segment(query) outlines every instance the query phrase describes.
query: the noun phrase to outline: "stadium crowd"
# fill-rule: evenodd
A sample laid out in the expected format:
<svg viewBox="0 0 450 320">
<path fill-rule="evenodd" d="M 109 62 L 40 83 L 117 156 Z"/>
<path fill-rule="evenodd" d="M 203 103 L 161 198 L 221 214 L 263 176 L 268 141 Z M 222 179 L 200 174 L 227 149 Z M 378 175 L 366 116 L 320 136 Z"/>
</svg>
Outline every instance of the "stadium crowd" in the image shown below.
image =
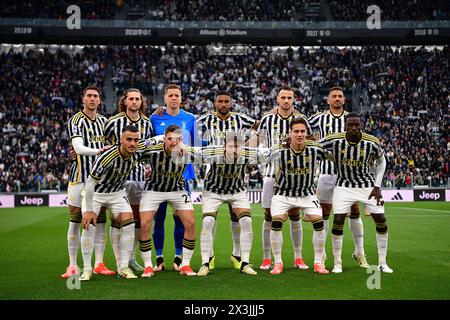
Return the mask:
<svg viewBox="0 0 450 320">
<path fill-rule="evenodd" d="M 42 51 L 32 50 L 22 53 L 10 51 L 1 53 L 0 58 L 0 126 L 2 131 L 0 137 L 0 192 L 36 191 L 40 189 L 50 189 L 65 190 L 67 186 L 68 174 L 68 142 L 67 122 L 70 117 L 81 105 L 81 99 L 80 94 L 84 87 L 92 83 L 103 86 L 105 75 L 105 50 L 91 47 L 85 47 L 81 52 L 71 53 L 60 50 L 52 53 L 45 49 Z"/>
<path fill-rule="evenodd" d="M 139 19 L 164 21 L 291 21 L 316 20 L 319 16 L 321 20 L 358 21 L 364 21 L 368 18 L 367 7 L 375 4 L 380 7 L 383 20 L 402 21 L 413 20 L 417 21 L 430 20 L 449 20 L 450 4 L 445 0 L 430 1 L 422 0 L 392 0 L 375 2 L 371 0 L 358 1 L 354 0 L 330 0 L 326 1 L 312 0 L 290 0 L 286 1 L 264 0 L 185 0 L 181 1 L 167 0 L 149 1 L 139 0 L 103 0 L 99 1 L 85 0 L 65 0 L 61 1 L 49 0 L 22 1 L 4 0 L 2 4 L 1 17 L 8 18 L 22 18 L 63 19 L 67 18 L 66 8 L 71 5 L 79 5 L 83 19 Z M 316 18 L 304 14 L 311 3 L 320 4 L 322 9 Z M 323 14 L 329 11 L 331 15 Z"/>
<path fill-rule="evenodd" d="M 154 83 L 158 75 L 167 83 L 176 83 L 182 87 L 184 109 L 197 115 L 212 111 L 214 94 L 219 90 L 226 90 L 234 96 L 234 110 L 245 113 L 257 119 L 274 106 L 277 89 L 283 84 L 289 84 L 296 89 L 295 108 L 308 116 L 328 108 L 324 99 L 328 88 L 333 85 L 340 85 L 345 88 L 347 95 L 346 109 L 365 112 L 365 131 L 379 137 L 385 149 L 387 163 L 385 187 L 411 187 L 415 185 L 444 186 L 448 184 L 449 169 L 448 156 L 450 145 L 447 135 L 447 127 L 450 96 L 448 92 L 448 64 L 449 48 L 431 50 L 411 48 L 374 47 L 352 48 L 322 48 L 312 51 L 301 47 L 281 50 L 271 47 L 246 47 L 243 54 L 229 55 L 212 50 L 210 46 L 177 47 L 168 45 L 162 47 L 100 49 L 89 47 L 78 53 L 58 51 L 54 53 L 30 50 L 24 53 L 7 52 L 0 55 L 0 123 L 3 131 L 0 140 L 0 192 L 31 191 L 44 188 L 65 190 L 67 178 L 67 120 L 81 106 L 80 95 L 82 88 L 91 82 L 104 86 L 106 63 L 112 63 L 112 81 L 117 91 L 132 86 L 140 87 L 148 96 L 155 93 Z M 253 167 L 247 181 L 254 187 L 260 186 L 261 175 Z M 355 91 L 361 99 L 360 106 L 351 100 Z M 164 70 L 158 70 L 155 63 L 163 62 Z M 107 49 L 113 52 L 111 60 L 107 60 Z"/>
<path fill-rule="evenodd" d="M 376 5 L 380 7 L 381 11 L 381 17 L 383 20 L 398 21 L 414 21 L 437 20 L 448 20 L 450 11 L 450 3 L 445 0 L 430 1 L 422 0 L 415 0 L 411 1 L 405 0 L 392 0 L 375 2 L 371 0 L 338 0 L 329 0 L 328 5 L 334 20 L 355 21 L 366 21 L 368 16 L 367 8 L 372 5 Z"/>
</svg>

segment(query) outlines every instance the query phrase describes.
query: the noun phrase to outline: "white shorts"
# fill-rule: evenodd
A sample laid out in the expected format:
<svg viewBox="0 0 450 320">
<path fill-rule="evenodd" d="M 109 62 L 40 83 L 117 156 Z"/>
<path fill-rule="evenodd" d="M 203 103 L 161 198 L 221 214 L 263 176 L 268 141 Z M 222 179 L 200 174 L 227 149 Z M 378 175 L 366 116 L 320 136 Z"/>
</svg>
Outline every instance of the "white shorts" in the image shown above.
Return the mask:
<svg viewBox="0 0 450 320">
<path fill-rule="evenodd" d="M 160 204 L 167 201 L 172 206 L 173 210 L 194 210 L 190 196 L 186 190 L 181 190 L 183 191 L 166 192 L 148 191 L 144 191 L 141 199 L 139 211 L 141 212 L 152 211 L 157 211 Z"/>
<path fill-rule="evenodd" d="M 303 197 L 290 197 L 278 195 L 275 195 L 272 200 L 271 211 L 271 215 L 272 217 L 285 214 L 287 215 L 289 210 L 295 208 L 300 208 L 303 212 L 305 214 L 322 216 L 322 210 L 318 199 L 315 195 L 311 195 Z"/>
<path fill-rule="evenodd" d="M 336 186 L 334 190 L 333 201 L 333 208 L 334 214 L 347 214 L 354 203 L 359 202 L 364 203 L 368 209 L 370 213 L 379 214 L 384 213 L 384 206 L 378 205 L 376 199 L 372 197 L 370 200 L 368 198 L 373 189 L 372 187 L 366 188 L 354 188 L 342 187 Z"/>
<path fill-rule="evenodd" d="M 117 216 L 121 213 L 132 213 L 132 209 L 127 198 L 125 190 L 121 190 L 117 192 L 107 193 L 94 193 L 93 204 L 93 210 L 97 215 L 100 213 L 101 207 L 105 207 L 109 209 L 110 212 L 114 219 L 117 219 Z M 83 214 L 85 211 L 83 208 Z"/>
<path fill-rule="evenodd" d="M 204 191 L 202 195 L 202 213 L 213 213 L 218 211 L 219 206 L 223 203 L 229 203 L 233 209 L 239 208 L 246 209 L 250 209 L 250 205 L 245 190 L 235 194 L 223 194 L 223 195 L 215 193 L 208 191 Z"/>
<path fill-rule="evenodd" d="M 130 202 L 130 205 L 139 205 L 141 200 L 144 189 L 145 182 L 142 182 L 127 180 L 124 185 L 128 198 Z"/>
<path fill-rule="evenodd" d="M 265 208 L 270 209 L 271 207 L 272 200 L 273 196 L 273 187 L 275 182 L 275 178 L 268 177 L 264 177 L 263 180 L 262 200 L 262 207 Z"/>
<path fill-rule="evenodd" d="M 82 206 L 82 200 L 84 193 L 81 192 L 84 190 L 85 184 L 83 183 L 69 183 L 67 194 L 67 204 L 71 206 L 81 208 Z"/>
<path fill-rule="evenodd" d="M 333 197 L 333 193 L 337 178 L 337 175 L 321 174 L 320 175 L 318 181 L 317 189 L 316 193 L 317 197 L 321 203 L 333 204 L 332 203 Z"/>
</svg>

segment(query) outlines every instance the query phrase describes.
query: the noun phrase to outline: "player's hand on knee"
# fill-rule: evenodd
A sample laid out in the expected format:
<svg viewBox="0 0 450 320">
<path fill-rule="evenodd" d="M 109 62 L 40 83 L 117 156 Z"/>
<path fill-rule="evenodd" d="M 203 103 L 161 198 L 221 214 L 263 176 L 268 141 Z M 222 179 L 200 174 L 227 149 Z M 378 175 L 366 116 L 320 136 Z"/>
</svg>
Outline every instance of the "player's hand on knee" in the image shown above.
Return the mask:
<svg viewBox="0 0 450 320">
<path fill-rule="evenodd" d="M 82 221 L 82 225 L 84 229 L 88 230 L 89 228 L 90 223 L 92 223 L 95 227 L 97 219 L 97 215 L 92 211 L 88 211 L 83 214 Z"/>
<path fill-rule="evenodd" d="M 369 196 L 369 201 L 373 196 L 377 201 L 377 206 L 383 206 L 384 204 L 384 200 L 382 200 L 382 197 L 380 188 L 375 186 L 371 192 Z"/>
</svg>

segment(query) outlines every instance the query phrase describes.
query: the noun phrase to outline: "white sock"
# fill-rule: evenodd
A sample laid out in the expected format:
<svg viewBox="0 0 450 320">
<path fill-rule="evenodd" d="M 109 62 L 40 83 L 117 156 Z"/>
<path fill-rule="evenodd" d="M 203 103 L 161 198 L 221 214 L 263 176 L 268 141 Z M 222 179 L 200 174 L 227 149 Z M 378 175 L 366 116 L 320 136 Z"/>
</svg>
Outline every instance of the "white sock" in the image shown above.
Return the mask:
<svg viewBox="0 0 450 320">
<path fill-rule="evenodd" d="M 213 257 L 214 255 L 214 245 L 215 239 L 217 228 L 217 221 L 215 218 L 214 228 L 213 226 L 212 235 L 212 243 L 211 248 L 210 257 Z"/>
<path fill-rule="evenodd" d="M 324 221 L 324 225 L 325 237 L 326 238 L 328 234 L 329 228 L 329 219 L 324 220 L 326 219 L 322 220 Z"/>
<path fill-rule="evenodd" d="M 271 241 L 270 237 L 271 233 L 271 225 L 272 223 L 265 220 L 263 220 L 262 235 L 263 255 L 263 259 L 270 259 L 271 257 L 270 253 L 271 247 Z"/>
<path fill-rule="evenodd" d="M 151 239 L 148 240 L 140 241 L 140 253 L 144 263 L 145 268 L 149 267 L 153 267 L 152 262 L 151 243 Z"/>
<path fill-rule="evenodd" d="M 378 252 L 378 257 L 379 265 L 387 264 L 386 263 L 387 250 L 388 240 L 388 233 L 382 234 L 376 233 L 376 237 Z"/>
<path fill-rule="evenodd" d="M 120 268 L 124 268 L 128 267 L 129 257 L 130 257 L 134 242 L 134 232 L 135 226 L 134 222 L 122 227 L 121 226 L 120 243 Z"/>
<path fill-rule="evenodd" d="M 318 231 L 313 230 L 313 237 L 314 257 L 314 263 L 318 263 L 322 264 L 323 260 L 324 247 L 325 241 L 325 232 L 324 230 Z"/>
<path fill-rule="evenodd" d="M 253 237 L 252 223 L 252 219 L 247 216 L 245 216 L 239 219 L 240 239 L 240 244 L 241 248 L 240 252 L 241 256 L 241 261 L 244 262 L 249 263 L 249 261 L 251 249 Z"/>
<path fill-rule="evenodd" d="M 211 248 L 213 247 L 213 231 L 215 228 L 216 223 L 216 219 L 214 217 L 210 216 L 205 216 L 203 219 L 202 223 L 202 227 L 200 239 L 201 252 L 202 264 L 209 262 L 209 260 L 211 252 Z M 183 247 L 183 251 L 184 253 L 184 249 Z"/>
<path fill-rule="evenodd" d="M 302 258 L 302 249 L 303 233 L 301 220 L 297 221 L 290 220 L 290 233 L 293 245 L 294 251 L 294 259 L 298 258 Z"/>
<path fill-rule="evenodd" d="M 94 244 L 95 246 L 95 264 L 93 265 L 97 266 L 99 263 L 103 263 L 104 257 L 104 253 L 106 245 L 106 223 L 99 223 L 96 225 L 95 238 Z"/>
<path fill-rule="evenodd" d="M 341 255 L 342 255 L 343 235 L 338 235 L 332 234 L 332 243 L 334 260 L 334 264 L 342 264 Z"/>
<path fill-rule="evenodd" d="M 355 219 L 350 218 L 349 225 L 350 229 L 352 232 L 353 239 L 355 247 L 355 252 L 360 256 L 365 254 L 364 251 L 364 230 L 362 220 L 359 216 L 359 218 Z"/>
<path fill-rule="evenodd" d="M 324 247 L 323 252 L 324 258 L 326 255 L 326 244 L 328 235 L 329 227 L 329 219 L 323 220 L 324 222 Z"/>
<path fill-rule="evenodd" d="M 70 266 L 76 266 L 77 264 L 77 257 L 78 251 L 80 244 L 80 233 L 81 223 L 77 223 L 69 221 L 69 226 L 67 235 L 68 249 L 70 264 Z"/>
<path fill-rule="evenodd" d="M 136 228 L 136 225 L 134 231 L 135 237 L 134 235 L 135 242 L 134 240 L 133 246 L 130 257 L 130 261 L 132 261 L 136 259 L 136 248 L 139 242 L 140 232 L 140 228 Z"/>
<path fill-rule="evenodd" d="M 270 236 L 272 252 L 274 256 L 274 262 L 277 263 L 282 263 L 282 251 L 283 239 L 282 230 L 278 231 L 270 230 Z"/>
<path fill-rule="evenodd" d="M 110 239 L 113 251 L 115 257 L 117 269 L 118 268 L 120 267 L 120 236 L 121 232 L 120 228 L 112 227 L 111 225 L 110 230 Z"/>
<path fill-rule="evenodd" d="M 192 249 L 188 249 L 185 247 L 183 247 L 182 260 L 182 262 L 181 267 L 185 266 L 189 266 L 190 265 L 190 261 L 192 257 L 194 250 Z"/>
<path fill-rule="evenodd" d="M 233 242 L 233 255 L 239 257 L 241 256 L 241 246 L 240 242 L 241 232 L 240 221 L 230 221 L 230 226 L 232 234 Z"/>
<path fill-rule="evenodd" d="M 82 244 L 81 248 L 83 260 L 83 271 L 92 271 L 92 256 L 94 248 L 95 235 L 95 231 L 96 227 L 94 225 L 90 224 L 88 230 L 84 229 L 83 230 L 81 237 L 81 244 Z"/>
</svg>

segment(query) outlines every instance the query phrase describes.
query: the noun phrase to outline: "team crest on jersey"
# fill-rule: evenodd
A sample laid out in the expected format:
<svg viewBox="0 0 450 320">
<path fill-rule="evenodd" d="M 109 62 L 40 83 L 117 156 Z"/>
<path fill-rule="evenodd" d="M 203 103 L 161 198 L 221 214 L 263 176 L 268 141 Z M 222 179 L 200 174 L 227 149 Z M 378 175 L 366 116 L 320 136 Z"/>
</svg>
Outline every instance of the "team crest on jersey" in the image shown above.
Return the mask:
<svg viewBox="0 0 450 320">
<path fill-rule="evenodd" d="M 186 125 L 187 125 L 186 121 L 181 121 L 182 127 L 184 129 L 186 129 Z"/>
<path fill-rule="evenodd" d="M 360 156 L 363 157 L 365 156 L 365 151 L 366 150 L 362 149 L 360 151 Z"/>
</svg>

